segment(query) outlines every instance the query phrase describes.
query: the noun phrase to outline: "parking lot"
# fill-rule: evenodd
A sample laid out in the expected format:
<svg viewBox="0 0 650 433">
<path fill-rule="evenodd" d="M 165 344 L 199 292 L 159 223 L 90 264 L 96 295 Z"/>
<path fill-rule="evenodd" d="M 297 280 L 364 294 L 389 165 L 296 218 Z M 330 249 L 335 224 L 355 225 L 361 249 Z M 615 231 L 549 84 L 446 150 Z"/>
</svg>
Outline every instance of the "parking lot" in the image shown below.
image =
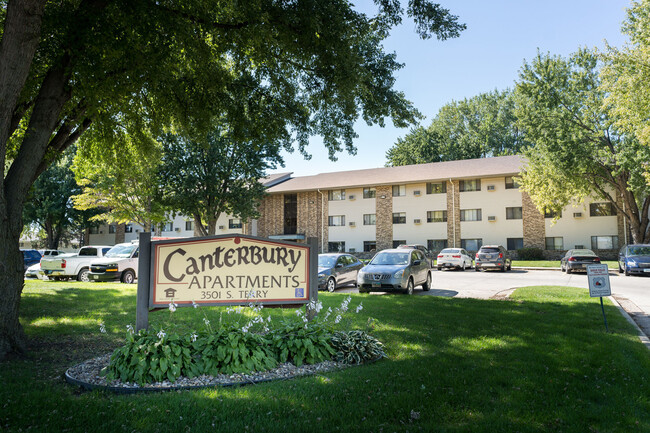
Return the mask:
<svg viewBox="0 0 650 433">
<path fill-rule="evenodd" d="M 433 279 L 433 289 L 425 293 L 419 286 L 415 291 L 415 295 L 457 297 L 488 299 L 508 292 L 517 287 L 541 285 L 583 287 L 587 290 L 588 286 L 586 273 L 578 273 L 566 274 L 557 270 L 534 270 L 514 269 L 509 272 L 488 271 L 476 272 L 472 269 L 464 271 L 432 271 Z M 650 314 L 650 278 L 641 276 L 625 276 L 610 272 L 610 282 L 613 295 L 627 298 L 639 307 L 646 315 Z M 355 287 L 344 287 L 336 292 L 358 292 Z"/>
</svg>

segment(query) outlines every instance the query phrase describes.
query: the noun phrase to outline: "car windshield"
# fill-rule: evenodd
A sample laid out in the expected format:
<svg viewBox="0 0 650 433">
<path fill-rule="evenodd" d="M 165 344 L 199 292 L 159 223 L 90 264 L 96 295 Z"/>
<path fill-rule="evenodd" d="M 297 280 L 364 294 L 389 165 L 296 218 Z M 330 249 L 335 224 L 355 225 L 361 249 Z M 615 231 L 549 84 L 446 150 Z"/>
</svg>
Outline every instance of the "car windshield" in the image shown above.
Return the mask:
<svg viewBox="0 0 650 433">
<path fill-rule="evenodd" d="M 105 257 L 112 258 L 129 258 L 138 246 L 136 245 L 116 245 L 108 251 L 105 255 Z"/>
<path fill-rule="evenodd" d="M 650 255 L 650 246 L 638 246 L 636 247 L 629 247 L 628 251 L 630 256 L 645 256 Z"/>
<path fill-rule="evenodd" d="M 319 256 L 318 259 L 318 267 L 328 268 L 332 268 L 335 264 L 337 259 L 337 256 Z"/>
<path fill-rule="evenodd" d="M 460 250 L 458 249 L 443 249 L 441 252 L 441 254 L 453 254 L 460 253 Z"/>
<path fill-rule="evenodd" d="M 593 256 L 597 255 L 592 251 L 587 249 L 581 249 L 577 250 L 574 250 L 573 252 L 573 256 Z"/>
<path fill-rule="evenodd" d="M 373 258 L 370 264 L 375 265 L 407 265 L 409 262 L 409 253 L 380 252 Z"/>
</svg>

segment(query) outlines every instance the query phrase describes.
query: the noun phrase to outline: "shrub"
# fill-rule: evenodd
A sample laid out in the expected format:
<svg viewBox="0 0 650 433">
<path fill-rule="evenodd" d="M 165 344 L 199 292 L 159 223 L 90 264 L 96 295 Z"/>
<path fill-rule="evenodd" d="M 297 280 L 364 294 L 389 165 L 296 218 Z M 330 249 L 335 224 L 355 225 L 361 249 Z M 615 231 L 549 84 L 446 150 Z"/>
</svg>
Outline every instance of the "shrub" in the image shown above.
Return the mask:
<svg viewBox="0 0 650 433">
<path fill-rule="evenodd" d="M 360 364 L 364 362 L 387 356 L 384 352 L 382 343 L 373 337 L 363 331 L 349 331 L 347 332 L 337 332 L 332 336 L 331 341 L 332 346 L 336 352 L 334 357 L 336 361 L 348 364 Z"/>
<path fill-rule="evenodd" d="M 315 322 L 310 322 L 306 324 L 300 323 L 289 323 L 272 333 L 272 345 L 279 362 L 284 362 L 291 361 L 294 365 L 299 366 L 304 363 L 311 364 L 315 364 L 330 359 L 335 352 L 329 342 L 331 338 L 331 332 L 321 325 Z"/>
<path fill-rule="evenodd" d="M 544 260 L 543 250 L 539 248 L 533 247 L 528 247 L 526 248 L 522 248 L 517 250 L 517 256 L 519 260 Z"/>
</svg>

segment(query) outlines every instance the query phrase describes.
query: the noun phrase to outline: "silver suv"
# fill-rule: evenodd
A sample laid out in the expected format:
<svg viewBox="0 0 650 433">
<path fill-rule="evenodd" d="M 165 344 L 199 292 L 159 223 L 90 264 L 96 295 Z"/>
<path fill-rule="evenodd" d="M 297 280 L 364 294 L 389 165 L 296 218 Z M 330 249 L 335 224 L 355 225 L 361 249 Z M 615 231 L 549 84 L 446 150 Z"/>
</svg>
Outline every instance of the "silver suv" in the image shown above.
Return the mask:
<svg viewBox="0 0 650 433">
<path fill-rule="evenodd" d="M 475 269 L 477 272 L 484 268 L 494 268 L 498 269 L 502 272 L 507 270 L 511 271 L 511 259 L 507 250 L 502 245 L 485 245 L 480 248 L 475 257 Z"/>
</svg>

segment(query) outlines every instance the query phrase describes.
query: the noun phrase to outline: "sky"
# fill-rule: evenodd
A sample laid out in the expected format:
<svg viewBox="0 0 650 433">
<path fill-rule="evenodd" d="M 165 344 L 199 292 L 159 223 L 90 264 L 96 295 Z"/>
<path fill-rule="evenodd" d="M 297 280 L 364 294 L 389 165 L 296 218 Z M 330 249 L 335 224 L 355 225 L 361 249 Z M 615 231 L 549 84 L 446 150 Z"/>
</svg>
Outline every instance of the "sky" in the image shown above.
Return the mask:
<svg viewBox="0 0 650 433">
<path fill-rule="evenodd" d="M 427 127 L 442 106 L 454 100 L 460 100 L 497 89 L 513 88 L 524 60 L 531 60 L 538 51 L 568 56 L 580 47 L 603 48 L 606 42 L 614 46 L 622 46 L 627 39 L 619 30 L 631 0 L 437 0 L 468 27 L 458 38 L 441 41 L 435 39 L 421 40 L 415 31 L 415 25 L 407 17 L 402 25 L 394 29 L 383 45 L 386 52 L 396 52 L 397 60 L 405 66 L 396 73 L 396 89 L 402 92 L 426 118 L 420 123 Z M 295 176 L 306 176 L 320 173 L 382 167 L 386 164 L 386 152 L 399 138 L 408 134 L 409 129 L 394 128 L 388 118 L 385 127 L 367 125 L 362 121 L 355 124 L 357 154 L 353 156 L 345 152 L 337 154 L 338 161 L 331 162 L 320 137 L 312 137 L 307 151 L 313 156 L 308 162 L 297 151 L 292 154 L 284 152 L 285 167 L 279 167 L 269 173 L 293 172 Z M 359 0 L 354 3 L 362 11 L 375 11 L 372 0 Z M 406 5 L 409 0 L 402 0 L 402 6 Z"/>
</svg>

